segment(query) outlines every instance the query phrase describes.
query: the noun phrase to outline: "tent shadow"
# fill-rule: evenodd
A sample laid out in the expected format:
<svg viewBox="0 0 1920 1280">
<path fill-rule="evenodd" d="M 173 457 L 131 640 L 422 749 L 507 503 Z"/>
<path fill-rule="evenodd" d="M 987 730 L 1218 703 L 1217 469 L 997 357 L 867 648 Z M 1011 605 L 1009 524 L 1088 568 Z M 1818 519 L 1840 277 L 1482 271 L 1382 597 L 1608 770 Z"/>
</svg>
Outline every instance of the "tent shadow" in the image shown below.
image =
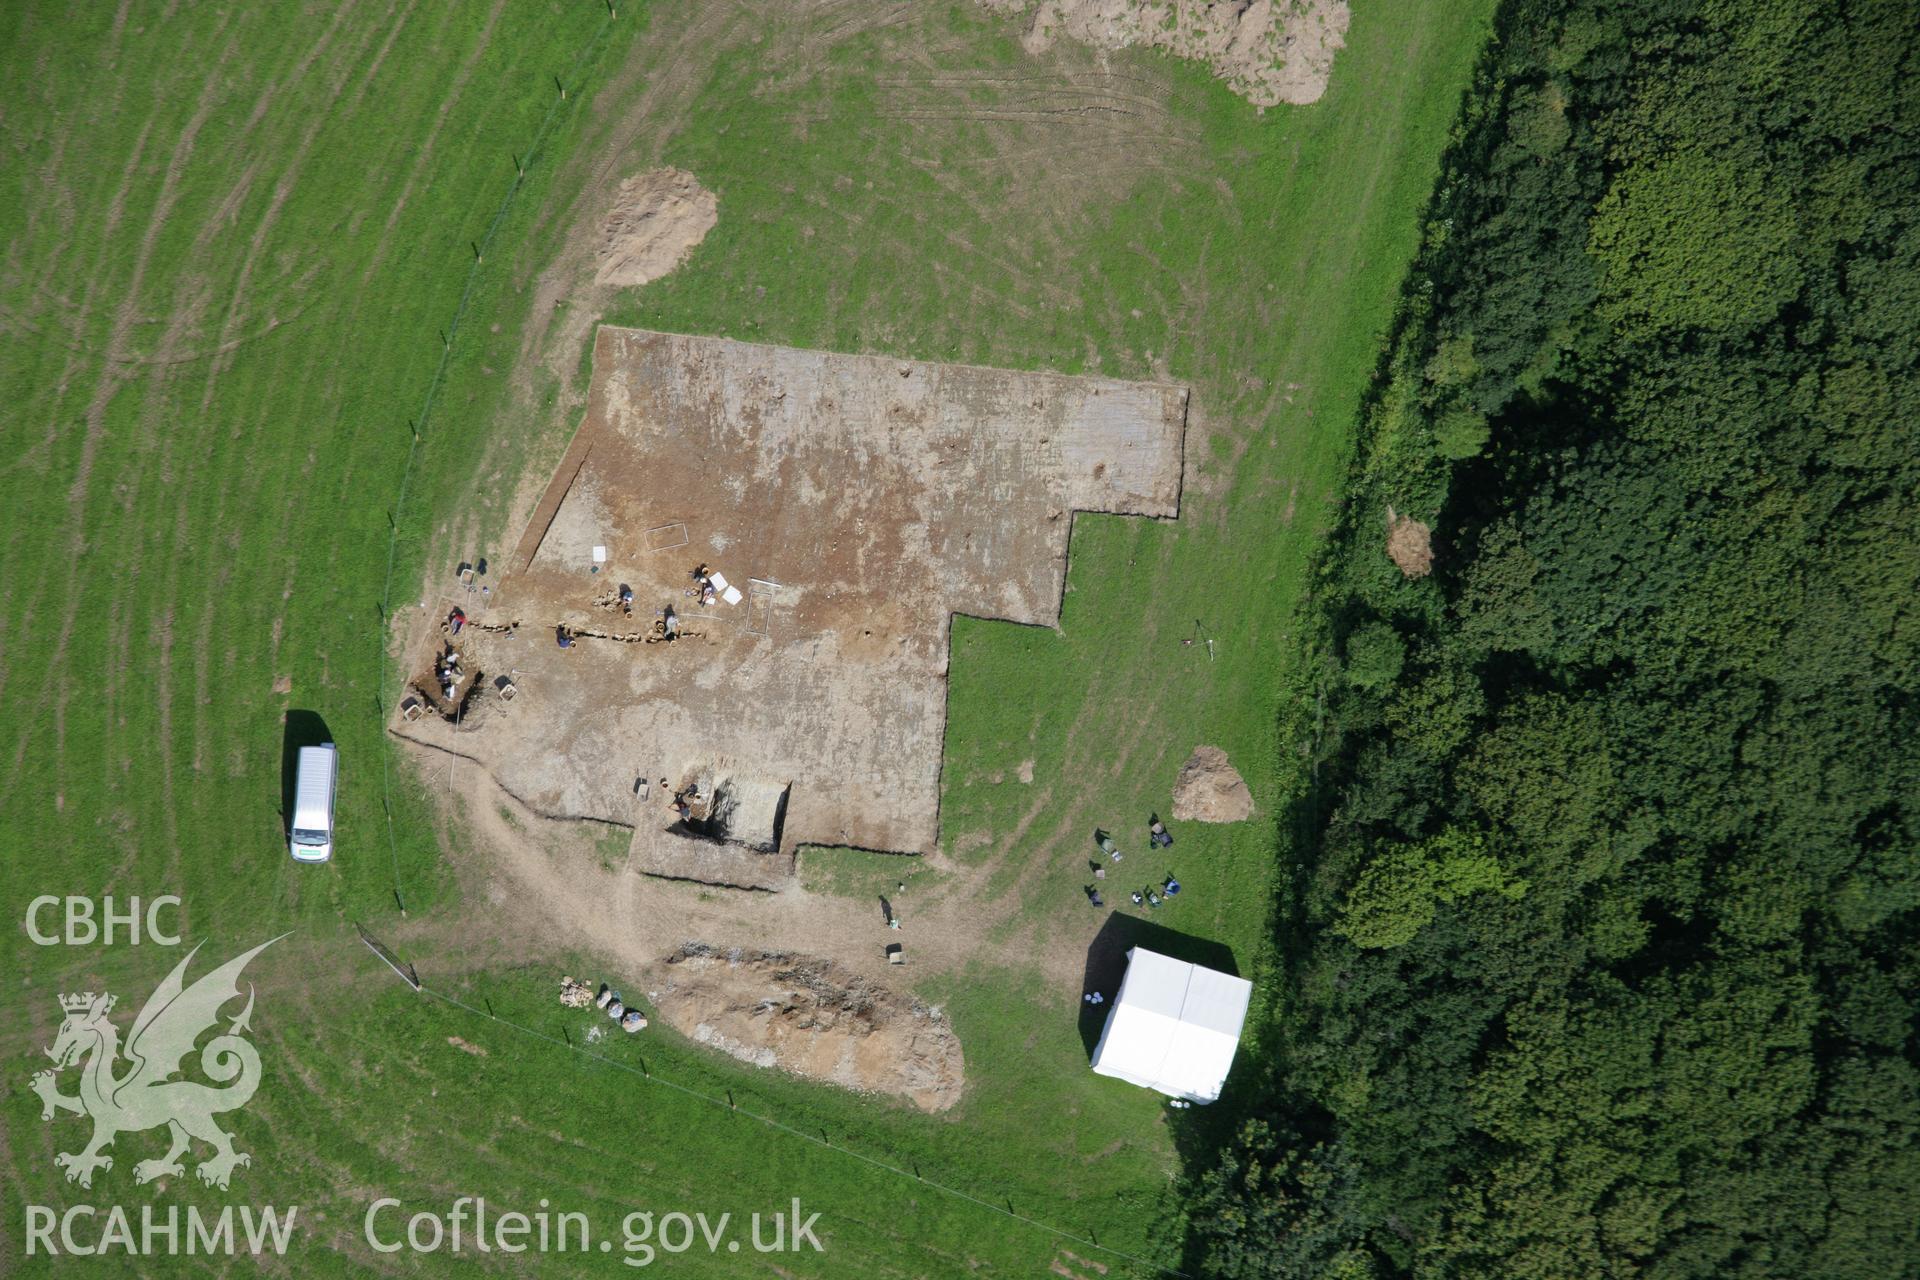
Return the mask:
<svg viewBox="0 0 1920 1280">
<path fill-rule="evenodd" d="M 290 838 L 299 755 L 301 748 L 334 742 L 333 737 L 325 721 L 316 711 L 289 708 L 285 715 L 283 730 L 280 813 L 283 836 Z"/>
<path fill-rule="evenodd" d="M 1151 920 L 1114 909 L 1086 952 L 1082 992 L 1101 992 L 1106 1000 L 1098 1005 L 1080 1004 L 1079 1028 L 1085 1051 L 1090 1062 L 1126 972 L 1128 951 L 1138 946 L 1179 960 L 1235 976 L 1240 976 L 1231 948 L 1220 942 L 1178 932 Z"/>
</svg>

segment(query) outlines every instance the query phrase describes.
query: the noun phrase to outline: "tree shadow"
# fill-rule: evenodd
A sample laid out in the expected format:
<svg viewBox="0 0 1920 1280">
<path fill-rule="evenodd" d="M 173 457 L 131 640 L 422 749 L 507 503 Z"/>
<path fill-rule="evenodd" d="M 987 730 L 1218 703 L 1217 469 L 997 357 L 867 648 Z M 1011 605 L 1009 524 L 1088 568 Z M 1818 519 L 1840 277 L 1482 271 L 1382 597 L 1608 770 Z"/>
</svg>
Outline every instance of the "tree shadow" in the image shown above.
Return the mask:
<svg viewBox="0 0 1920 1280">
<path fill-rule="evenodd" d="M 1117 910 L 1112 911 L 1088 948 L 1083 974 L 1083 994 L 1098 991 L 1106 998 L 1102 1004 L 1090 1005 L 1082 1000 L 1079 1021 L 1080 1033 L 1089 1062 L 1116 999 L 1131 948 L 1140 947 L 1176 959 L 1235 976 L 1240 976 L 1231 948 L 1217 941 L 1181 933 L 1148 919 Z"/>
<path fill-rule="evenodd" d="M 299 755 L 302 748 L 332 743 L 334 739 L 325 721 L 317 712 L 290 708 L 285 714 L 283 725 L 280 813 L 283 835 L 290 838 Z"/>
</svg>

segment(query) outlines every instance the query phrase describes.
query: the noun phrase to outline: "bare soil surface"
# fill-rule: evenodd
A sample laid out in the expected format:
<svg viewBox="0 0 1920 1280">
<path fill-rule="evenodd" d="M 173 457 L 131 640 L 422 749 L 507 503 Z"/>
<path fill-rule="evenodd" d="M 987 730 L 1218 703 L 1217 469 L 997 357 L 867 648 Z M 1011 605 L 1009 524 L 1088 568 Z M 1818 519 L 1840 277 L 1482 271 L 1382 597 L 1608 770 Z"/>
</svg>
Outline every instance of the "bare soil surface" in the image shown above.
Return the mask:
<svg viewBox="0 0 1920 1280">
<path fill-rule="evenodd" d="M 1253 814 L 1253 801 L 1249 788 L 1220 748 L 1202 745 L 1198 747 L 1183 765 L 1177 778 L 1173 794 L 1172 815 L 1179 820 L 1211 822 L 1232 822 L 1244 820 Z"/>
<path fill-rule="evenodd" d="M 959 1040 L 940 1011 L 817 958 L 687 943 L 648 975 L 654 985 L 647 995 L 665 1020 L 688 1038 L 755 1065 L 777 1068 L 858 1091 L 902 1095 L 927 1112 L 945 1111 L 960 1099 L 965 1068 Z"/>
<path fill-rule="evenodd" d="M 1430 526 L 1410 517 L 1397 515 L 1390 507 L 1387 512 L 1388 534 L 1386 551 L 1389 557 L 1408 579 L 1422 577 L 1431 572 L 1433 561 Z"/>
<path fill-rule="evenodd" d="M 963 1055 L 953 1028 L 913 992 L 931 978 L 960 973 L 980 963 L 1032 971 L 1059 992 L 1075 991 L 1083 976 L 1084 949 L 1072 946 L 1035 947 L 1031 938 L 983 936 L 976 906 L 994 870 L 985 864 L 962 869 L 936 853 L 927 860 L 951 878 L 936 895 L 922 895 L 912 882 L 888 901 L 903 928 L 887 929 L 879 903 L 808 891 L 793 882 L 781 893 L 716 892 L 684 881 L 635 874 L 595 856 L 594 824 L 544 819 L 502 790 L 487 771 L 443 752 L 411 747 L 415 765 L 448 824 L 471 832 L 480 855 L 457 863 L 466 904 L 458 916 L 421 919 L 398 927 L 392 941 L 431 961 L 438 979 L 495 964 L 501 954 L 539 955 L 564 937 L 568 947 L 603 959 L 603 977 L 683 1034 L 752 1062 L 774 1051 L 770 1065 L 850 1087 L 902 1097 L 930 1110 L 944 1110 L 958 1100 L 964 1084 Z M 712 966 L 666 965 L 692 939 L 714 955 L 781 957 L 812 975 L 805 996 L 763 964 L 726 979 L 709 974 Z M 836 991 L 867 998 L 879 1012 L 848 1013 Z M 903 946 L 905 964 L 888 963 L 887 946 Z M 778 996 L 759 1023 L 753 1009 Z M 815 1037 L 808 1019 L 824 1024 Z"/>
<path fill-rule="evenodd" d="M 441 805 L 447 824 L 469 830 L 480 845 L 478 858 L 458 863 L 473 919 L 453 919 L 429 940 L 448 955 L 472 954 L 453 968 L 479 967 L 501 952 L 533 954 L 558 935 L 579 948 L 602 956 L 621 973 L 644 971 L 674 946 L 691 938 L 825 958 L 896 990 L 938 974 L 951 974 L 978 960 L 1042 972 L 1049 981 L 1070 986 L 1080 977 L 1081 957 L 1070 947 L 1035 950 L 1021 940 L 991 940 L 981 933 L 977 905 L 994 871 L 989 863 L 962 868 L 939 853 L 901 861 L 910 888 L 889 901 L 903 929 L 888 929 L 877 901 L 813 892 L 790 880 L 780 893 L 716 892 L 697 883 L 629 873 L 621 861 L 595 857 L 595 835 L 608 829 L 602 825 L 544 818 L 501 788 L 488 771 L 445 752 L 412 747 L 415 769 Z M 936 895 L 923 895 L 912 885 L 910 866 L 926 865 L 950 876 Z M 883 948 L 896 942 L 905 946 L 906 966 L 889 965 Z M 411 938 L 424 941 L 432 930 L 415 927 Z"/>
<path fill-rule="evenodd" d="M 1212 163 L 1189 110 L 1170 109 L 1191 96 L 1169 62 L 1117 58 L 1081 41 L 1063 40 L 1024 69 L 932 67 L 924 58 L 937 11 L 901 4 L 774 4 L 750 0 L 737 6 L 667 6 L 653 16 L 657 38 L 616 69 L 582 121 L 594 134 L 553 184 L 559 195 L 536 215 L 541 236 L 559 227 L 562 252 L 518 279 L 535 297 L 532 320 L 505 375 L 515 392 L 514 421 L 577 422 L 590 393 L 578 370 L 620 288 L 597 282 L 608 222 L 625 178 L 666 166 L 716 62 L 750 45 L 768 69 L 767 93 L 873 76 L 882 114 L 906 131 L 914 171 L 999 234 L 944 233 L 960 282 L 980 304 L 1022 314 L 1101 307 L 1114 322 L 1119 304 L 1029 267 L 1033 256 L 1057 255 L 1105 226 L 1106 210 L 1146 184 L 1183 183 Z M 447 817 L 448 854 L 465 889 L 460 910 L 403 925 L 407 943 L 445 974 L 489 969 L 503 956 L 588 951 L 633 983 L 686 938 L 832 959 L 840 968 L 902 993 L 982 964 L 1032 972 L 1071 1003 L 1083 975 L 1083 946 L 1103 917 L 1076 904 L 1069 941 L 1051 932 L 1042 946 L 1029 929 L 982 932 L 977 906 L 1021 840 L 1037 838 L 1020 892 L 1048 892 L 1042 870 L 1084 839 L 1083 821 L 1038 785 L 1017 830 L 960 834 L 958 852 L 1001 851 L 963 867 L 936 850 L 915 861 L 943 876 L 939 889 L 895 896 L 904 929 L 888 931 L 874 902 L 806 890 L 789 878 L 779 893 L 714 892 L 696 883 L 630 874 L 601 823 L 549 820 L 464 757 L 409 744 L 405 751 Z M 507 431 L 476 465 L 474 497 L 435 532 L 443 557 L 426 572 L 418 609 L 396 609 L 394 639 L 404 672 L 444 637 L 440 624 L 456 603 L 478 622 L 501 617 L 488 599 L 453 588 L 453 567 L 463 554 L 500 547 L 499 530 L 526 527 L 569 443 L 545 427 L 537 437 Z M 852 237 L 867 252 L 897 252 L 911 236 L 896 224 L 867 218 L 838 193 L 871 186 L 871 175 L 852 162 L 832 193 L 802 191 L 807 219 L 827 239 Z M 916 341 L 876 314 L 860 313 L 871 348 L 912 349 Z M 1114 741 L 1074 732 L 1077 767 L 1110 766 Z M 908 964 L 888 966 L 882 948 L 904 942 Z M 1089 368 L 1133 353 L 1088 350 Z M 1151 722 L 1161 690 L 1147 691 L 1141 722 Z M 856 42 L 867 42 L 857 63 L 840 56 Z M 517 674 L 522 698 L 540 683 Z M 542 661 L 562 656 L 547 637 Z M 1123 693 L 1099 687 L 1090 701 Z"/>
<path fill-rule="evenodd" d="M 806 351 L 611 327 L 600 330 L 587 415 L 482 614 L 460 636 L 461 672 L 478 686 L 455 723 L 436 715 L 394 722 L 396 733 L 483 763 L 509 792 L 543 816 L 591 819 L 634 829 L 630 864 L 651 874 L 747 888 L 781 889 L 801 843 L 923 853 L 936 844 L 950 618 L 957 613 L 1051 626 L 1059 617 L 1072 512 L 1090 510 L 1170 517 L 1178 512 L 1186 389 L 1173 386 Z M 694 781 L 701 795 L 757 796 L 754 840 L 721 840 L 669 806 Z M 431 670 L 441 638 L 427 632 L 411 668 Z M 694 571 L 704 567 L 719 593 L 707 600 Z"/>
<path fill-rule="evenodd" d="M 605 226 L 605 235 L 594 280 L 600 286 L 637 287 L 664 276 L 681 264 L 718 221 L 718 201 L 714 194 L 702 187 L 692 174 L 680 169 L 660 168 L 629 177 L 621 184 Z"/>
<path fill-rule="evenodd" d="M 1061 35 L 1103 50 L 1142 46 L 1162 49 L 1180 57 L 1206 61 L 1231 89 L 1259 107 L 1315 103 L 1326 91 L 1336 51 L 1343 47 L 1351 16 L 1344 0 L 1039 0 L 981 0 L 989 8 L 1005 14 L 1027 15 L 1022 44 L 1032 54 L 1047 52 Z"/>
</svg>

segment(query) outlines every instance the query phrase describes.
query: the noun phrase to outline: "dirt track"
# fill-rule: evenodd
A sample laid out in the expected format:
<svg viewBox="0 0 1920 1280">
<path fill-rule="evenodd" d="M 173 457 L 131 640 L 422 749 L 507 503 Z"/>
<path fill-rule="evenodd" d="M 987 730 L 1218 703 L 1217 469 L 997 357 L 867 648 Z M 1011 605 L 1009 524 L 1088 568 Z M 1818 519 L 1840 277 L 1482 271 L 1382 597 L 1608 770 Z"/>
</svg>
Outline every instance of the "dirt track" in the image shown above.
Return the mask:
<svg viewBox="0 0 1920 1280">
<path fill-rule="evenodd" d="M 679 945 L 697 941 L 720 947 L 740 946 L 825 959 L 896 992 L 909 993 L 920 983 L 982 959 L 1009 967 L 1036 968 L 1067 991 L 1078 981 L 1082 960 L 1071 948 L 1035 951 L 1023 942 L 984 937 L 975 906 L 992 878 L 993 867 L 961 867 L 940 853 L 898 859 L 906 892 L 892 895 L 890 903 L 904 924 L 900 931 L 886 929 L 878 901 L 811 892 L 795 881 L 778 894 L 710 891 L 695 883 L 637 875 L 594 858 L 592 825 L 544 819 L 505 793 L 484 769 L 420 747 L 404 748 L 434 787 L 448 820 L 468 828 L 479 840 L 481 858 L 460 868 L 476 918 L 462 922 L 447 939 L 510 938 L 525 944 L 556 937 L 636 971 L 653 965 Z M 922 868 L 946 875 L 938 890 L 921 891 L 916 880 Z M 887 964 L 885 945 L 902 943 L 908 959 L 904 967 Z"/>
<path fill-rule="evenodd" d="M 956 302 L 1023 317 L 1093 308 L 1118 328 L 1121 303 L 1031 265 L 1072 255 L 1109 208 L 1146 184 L 1183 184 L 1209 163 L 1178 84 L 1151 60 L 1113 59 L 1066 41 L 1027 68 L 926 68 L 912 52 L 925 39 L 915 7 L 835 1 L 805 9 L 759 9 L 751 27 L 770 93 L 832 80 L 834 50 L 863 39 L 884 50 L 875 84 L 880 116 L 904 132 L 908 162 L 953 207 L 1000 234 L 946 229 L 940 259 L 959 266 L 941 278 Z M 1062 894 L 1057 878 L 1085 865 L 1065 852 L 1085 839 L 1085 811 L 1041 777 L 1003 830 L 962 833 L 963 868 L 941 852 L 917 861 L 949 878 L 937 891 L 903 896 L 904 934 L 886 932 L 873 903 L 808 892 L 792 881 L 780 895 L 706 893 L 699 886 L 604 870 L 576 824 L 546 822 L 500 790 L 485 771 L 461 761 L 450 770 L 460 823 L 478 830 L 484 854 L 461 868 L 477 889 L 456 928 L 434 926 L 448 947 L 471 950 L 477 938 L 518 938 L 535 954 L 560 930 L 568 942 L 622 963 L 646 964 L 690 937 L 825 957 L 902 992 L 976 962 L 1039 974 L 1051 991 L 1073 993 L 1082 975 L 1077 936 L 1100 923 L 1069 886 L 1046 935 L 1063 928 L 1075 942 L 1045 946 L 1026 920 L 983 930 L 979 901 Z M 706 6 L 662 26 L 657 54 L 622 69 L 605 95 L 639 104 L 600 125 L 599 140 L 557 187 L 568 193 L 540 216 L 567 226 L 566 251 L 528 280 L 536 304 L 511 380 L 532 414 L 542 386 L 559 383 L 559 400 L 537 410 L 564 420 L 586 408 L 586 391 L 573 377 L 614 290 L 591 282 L 617 188 L 626 176 L 663 164 L 715 59 L 748 36 L 734 13 Z M 1184 694 L 1156 685 L 1143 696 L 1127 670 L 1096 671 L 1084 709 L 1060 728 L 1075 768 L 1109 771 L 1174 766 L 1139 731 Z M 485 531 L 525 527 L 565 446 L 555 444 L 519 485 L 490 458 L 479 506 L 456 513 L 445 534 L 448 547 L 486 545 Z M 829 240 L 857 242 L 863 255 L 920 254 L 922 247 L 900 224 L 860 213 L 893 200 L 844 200 L 803 189 L 804 217 Z M 1257 421 L 1300 386 L 1242 379 L 1235 411 Z M 1204 289 L 1145 301 L 1156 322 L 1216 309 Z M 885 309 L 868 301 L 845 315 L 884 344 L 893 331 Z M 1249 443 L 1224 418 L 1213 427 L 1230 462 L 1199 471 L 1230 473 Z M 1257 325 L 1232 329 L 1216 362 L 1241 368 Z M 1144 371 L 1139 351 L 1089 349 L 1086 363 Z M 911 963 L 888 969 L 880 944 L 903 936 Z M 1138 714 L 1111 726 L 1092 709 L 1126 700 Z M 436 790 L 450 758 L 433 751 L 419 757 Z M 1162 541 L 1143 572 L 1165 578 L 1170 544 Z M 1141 641 L 1174 645 L 1150 617 Z M 1238 210 L 1220 224 L 1225 236 L 1245 230 Z M 854 168 L 835 189 L 859 189 L 863 174 Z M 451 560 L 430 571 L 429 582 L 445 581 Z M 1165 371 L 1161 357 L 1146 351 L 1144 368 Z M 720 222 L 729 218 L 728 190 L 720 189 Z M 1010 181 L 1039 171 L 1048 182 Z"/>
</svg>

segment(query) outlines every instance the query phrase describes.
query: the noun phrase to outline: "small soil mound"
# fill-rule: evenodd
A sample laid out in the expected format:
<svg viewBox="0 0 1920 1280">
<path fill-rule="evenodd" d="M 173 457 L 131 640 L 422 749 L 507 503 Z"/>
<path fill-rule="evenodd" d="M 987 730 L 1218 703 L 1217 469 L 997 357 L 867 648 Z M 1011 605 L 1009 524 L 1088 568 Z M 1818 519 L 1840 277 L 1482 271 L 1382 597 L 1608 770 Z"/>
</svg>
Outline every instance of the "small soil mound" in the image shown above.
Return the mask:
<svg viewBox="0 0 1920 1280">
<path fill-rule="evenodd" d="M 1351 15 L 1345 0 L 1236 0 L 1042 0 L 1032 12 L 1022 44 L 1031 54 L 1046 51 L 1058 33 L 1100 49 L 1119 49 L 1138 44 L 1164 49 L 1180 57 L 1204 60 L 1230 88 L 1257 106 L 1314 103 L 1325 93 L 1335 54 L 1343 46 Z M 1031 0 L 982 0 L 989 8 L 1008 13 L 1024 12 Z"/>
<path fill-rule="evenodd" d="M 680 1033 L 754 1065 L 774 1067 L 855 1090 L 904 1096 L 926 1112 L 944 1111 L 960 1100 L 965 1067 L 958 1038 L 940 1011 L 874 985 L 823 960 L 781 953 L 726 951 L 691 942 L 667 957 L 663 986 L 652 995 L 662 1017 Z"/>
<path fill-rule="evenodd" d="M 623 181 L 608 219 L 595 278 L 597 284 L 619 287 L 639 286 L 666 275 L 680 265 L 717 222 L 717 198 L 683 170 L 669 168 L 648 171 Z"/>
<path fill-rule="evenodd" d="M 1388 524 L 1387 554 L 1408 579 L 1422 577 L 1431 572 L 1433 561 L 1430 527 L 1424 523 L 1407 516 L 1398 516 L 1388 507 Z"/>
<path fill-rule="evenodd" d="M 1233 822 L 1247 819 L 1253 811 L 1253 799 L 1247 786 L 1220 748 L 1199 745 L 1181 768 L 1173 793 L 1173 817 L 1178 820 L 1212 822 Z"/>
</svg>

